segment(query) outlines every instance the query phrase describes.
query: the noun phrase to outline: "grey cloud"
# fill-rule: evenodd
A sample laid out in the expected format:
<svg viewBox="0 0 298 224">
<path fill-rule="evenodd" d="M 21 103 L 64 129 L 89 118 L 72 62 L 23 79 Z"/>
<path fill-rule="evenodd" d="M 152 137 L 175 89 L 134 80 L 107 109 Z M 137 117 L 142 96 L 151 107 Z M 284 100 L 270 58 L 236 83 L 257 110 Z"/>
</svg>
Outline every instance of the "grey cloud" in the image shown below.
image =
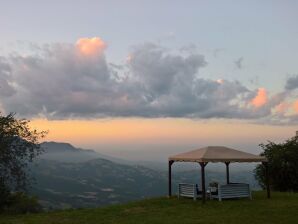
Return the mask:
<svg viewBox="0 0 298 224">
<path fill-rule="evenodd" d="M 8 97 L 14 94 L 15 92 L 15 91 L 11 83 L 10 77 L 11 71 L 10 65 L 8 63 L 5 58 L 1 57 L 0 58 L 0 96 L 3 97 Z"/>
<path fill-rule="evenodd" d="M 108 63 L 104 54 L 93 57 L 83 57 L 77 54 L 75 46 L 70 44 L 50 44 L 38 47 L 35 54 L 26 57 L 16 56 L 0 60 L 0 86 L 5 86 L 5 92 L 0 90 L 1 97 L 0 102 L 2 106 L 7 112 L 12 111 L 28 117 L 45 116 L 51 119 L 78 118 L 114 117 L 120 116 L 125 117 L 133 116 L 144 117 L 170 117 L 258 119 L 270 116 L 272 107 L 282 100 L 282 95 L 260 109 L 252 108 L 249 102 L 256 94 L 256 90 L 250 90 L 238 81 L 204 79 L 200 76 L 200 72 L 207 64 L 204 56 L 194 51 L 174 53 L 154 43 L 147 43 L 133 47 L 127 64 L 119 65 Z"/>
<path fill-rule="evenodd" d="M 260 77 L 256 76 L 251 79 L 249 81 L 251 84 L 259 86 L 259 78 Z"/>
<path fill-rule="evenodd" d="M 57 115 L 68 113 L 80 114 L 83 111 L 91 111 L 96 112 L 96 108 L 94 104 L 102 103 L 110 97 L 115 98 L 108 95 L 114 93 L 109 88 L 108 82 L 113 82 L 110 78 L 107 65 L 104 57 L 100 57 L 95 60 L 82 59 L 77 57 L 72 46 L 68 45 L 54 45 L 49 48 L 45 47 L 43 57 L 38 55 L 27 57 L 17 57 L 11 58 L 11 64 L 13 71 L 10 78 L 17 83 L 16 93 L 8 99 L 3 100 L 4 107 L 12 111 L 16 111 L 27 116 L 43 113 Z M 71 113 L 71 109 L 74 109 Z"/>
<path fill-rule="evenodd" d="M 293 90 L 297 88 L 298 88 L 298 75 L 295 75 L 287 79 L 285 87 L 286 90 Z"/>
<path fill-rule="evenodd" d="M 240 57 L 240 58 L 235 61 L 234 61 L 236 68 L 241 69 L 243 68 L 243 63 L 242 65 L 243 61 L 243 57 Z"/>
<path fill-rule="evenodd" d="M 200 67 L 204 67 L 206 65 L 206 61 L 202 55 L 194 54 L 184 57 L 177 55 L 172 55 L 167 53 L 165 49 L 153 44 L 145 44 L 136 48 L 132 54 L 132 59 L 130 63 L 130 70 L 134 78 L 143 85 L 148 93 L 153 95 L 157 97 L 164 94 L 169 94 L 178 84 L 180 89 L 184 86 L 190 84 L 194 78 Z"/>
</svg>

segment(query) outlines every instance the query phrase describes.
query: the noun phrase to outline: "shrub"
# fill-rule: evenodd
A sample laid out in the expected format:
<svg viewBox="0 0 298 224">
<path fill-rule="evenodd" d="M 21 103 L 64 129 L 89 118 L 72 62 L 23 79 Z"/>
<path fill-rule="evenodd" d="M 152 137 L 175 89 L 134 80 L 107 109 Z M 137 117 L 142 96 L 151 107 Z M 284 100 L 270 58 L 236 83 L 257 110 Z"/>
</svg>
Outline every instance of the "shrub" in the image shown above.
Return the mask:
<svg viewBox="0 0 298 224">
<path fill-rule="evenodd" d="M 268 159 L 269 177 L 270 186 L 273 190 L 282 191 L 291 191 L 298 192 L 298 136 L 296 136 L 287 140 L 283 143 L 277 144 L 273 142 L 269 142 L 266 144 L 262 144 L 260 145 L 264 151 L 261 155 L 266 157 Z M 265 171 L 264 166 L 258 165 L 255 170 L 255 175 L 260 185 L 264 188 L 265 186 Z"/>
<path fill-rule="evenodd" d="M 42 207 L 39 203 L 36 197 L 26 195 L 25 193 L 21 192 L 17 192 L 9 195 L 7 199 L 7 202 L 2 212 L 13 214 L 36 213 L 42 211 Z"/>
<path fill-rule="evenodd" d="M 7 204 L 9 200 L 10 192 L 8 188 L 0 182 L 0 212 L 2 211 Z"/>
</svg>

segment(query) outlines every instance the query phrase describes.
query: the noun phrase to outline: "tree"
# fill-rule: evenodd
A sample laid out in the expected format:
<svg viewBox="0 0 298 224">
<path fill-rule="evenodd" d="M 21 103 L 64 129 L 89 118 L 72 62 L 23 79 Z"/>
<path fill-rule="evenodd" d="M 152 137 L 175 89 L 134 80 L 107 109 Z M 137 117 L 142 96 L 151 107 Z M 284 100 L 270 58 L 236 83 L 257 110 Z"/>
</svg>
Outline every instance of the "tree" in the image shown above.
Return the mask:
<svg viewBox="0 0 298 224">
<path fill-rule="evenodd" d="M 4 117 L 0 112 L 0 198 L 1 196 L 0 209 L 1 207 L 1 203 L 5 205 L 5 201 L 9 196 L 11 192 L 20 191 L 25 191 L 30 184 L 30 179 L 28 173 L 28 167 L 29 163 L 33 161 L 42 151 L 41 146 L 40 148 L 39 140 L 45 136 L 47 132 L 45 131 L 38 132 L 38 131 L 34 129 L 32 130 L 29 126 L 30 121 L 26 119 L 17 119 L 13 113 L 11 113 Z"/>
<path fill-rule="evenodd" d="M 266 144 L 260 144 L 264 152 L 260 154 L 268 159 L 269 177 L 270 186 L 273 190 L 282 191 L 293 191 L 298 192 L 298 135 L 289 139 L 282 143 L 278 144 L 270 141 Z M 255 170 L 255 174 L 256 178 L 261 186 L 265 189 L 265 169 L 263 165 L 258 165 Z"/>
</svg>

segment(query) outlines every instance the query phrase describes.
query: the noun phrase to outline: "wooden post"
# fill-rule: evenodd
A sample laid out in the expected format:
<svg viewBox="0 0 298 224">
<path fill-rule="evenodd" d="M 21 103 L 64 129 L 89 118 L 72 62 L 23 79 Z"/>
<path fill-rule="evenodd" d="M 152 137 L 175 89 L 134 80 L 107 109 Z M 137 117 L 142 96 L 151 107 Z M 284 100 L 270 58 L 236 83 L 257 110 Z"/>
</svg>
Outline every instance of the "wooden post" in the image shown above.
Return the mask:
<svg viewBox="0 0 298 224">
<path fill-rule="evenodd" d="M 263 166 L 264 164 L 265 170 L 265 179 L 266 183 L 267 197 L 268 199 L 271 198 L 270 188 L 269 179 L 269 171 L 268 162 L 262 162 Z"/>
<path fill-rule="evenodd" d="M 226 166 L 226 183 L 229 184 L 230 183 L 229 174 L 229 166 L 230 162 L 225 162 Z"/>
<path fill-rule="evenodd" d="M 171 197 L 172 195 L 172 178 L 171 171 L 171 167 L 174 162 L 173 160 L 169 160 L 168 163 L 168 197 Z"/>
<path fill-rule="evenodd" d="M 205 167 L 207 164 L 208 163 L 201 162 L 199 163 L 201 167 L 201 177 L 202 193 L 202 203 L 204 204 L 206 200 L 206 195 L 205 180 Z"/>
</svg>

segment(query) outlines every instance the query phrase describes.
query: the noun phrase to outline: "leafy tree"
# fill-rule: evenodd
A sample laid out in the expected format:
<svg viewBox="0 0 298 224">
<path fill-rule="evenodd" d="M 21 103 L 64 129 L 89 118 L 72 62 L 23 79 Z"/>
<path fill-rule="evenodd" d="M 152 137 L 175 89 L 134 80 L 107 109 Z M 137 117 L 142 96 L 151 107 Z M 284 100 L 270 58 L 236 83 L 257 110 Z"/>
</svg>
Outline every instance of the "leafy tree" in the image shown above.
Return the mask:
<svg viewBox="0 0 298 224">
<path fill-rule="evenodd" d="M 0 199 L 0 208 L 6 204 L 10 197 L 10 192 L 21 191 L 25 191 L 30 184 L 30 179 L 28 175 L 28 166 L 30 162 L 32 162 L 35 157 L 39 155 L 42 151 L 40 147 L 39 140 L 44 137 L 47 132 L 43 131 L 39 132 L 34 129 L 32 130 L 29 126 L 30 121 L 26 119 L 17 119 L 13 113 L 11 113 L 4 117 L 0 112 Z"/>
<path fill-rule="evenodd" d="M 266 144 L 260 144 L 264 152 L 260 154 L 268 159 L 269 177 L 270 186 L 273 190 L 282 191 L 293 191 L 298 192 L 298 135 L 289 139 L 282 143 L 278 144 L 270 141 Z M 255 175 L 258 181 L 263 188 L 265 188 L 265 169 L 263 165 L 258 165 L 255 170 Z"/>
</svg>

